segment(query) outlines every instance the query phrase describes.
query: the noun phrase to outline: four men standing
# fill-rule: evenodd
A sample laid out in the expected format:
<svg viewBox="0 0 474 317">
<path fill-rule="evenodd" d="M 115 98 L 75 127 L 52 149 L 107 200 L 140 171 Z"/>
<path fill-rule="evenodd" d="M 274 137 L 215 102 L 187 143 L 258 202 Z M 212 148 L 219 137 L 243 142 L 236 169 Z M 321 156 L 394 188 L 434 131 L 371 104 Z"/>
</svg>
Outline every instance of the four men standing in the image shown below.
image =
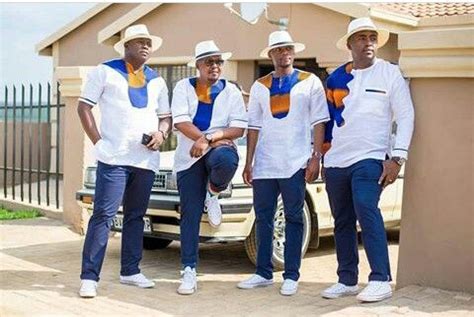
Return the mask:
<svg viewBox="0 0 474 317">
<path fill-rule="evenodd" d="M 350 50 L 353 60 L 333 72 L 327 81 L 327 93 L 316 75 L 293 68 L 295 54 L 304 50 L 305 45 L 293 41 L 288 31 L 276 31 L 269 35 L 269 46 L 260 53 L 262 58 L 271 58 L 275 71 L 255 81 L 251 89 L 248 113 L 247 157 L 243 175 L 244 182 L 253 187 L 254 206 L 256 217 L 258 249 L 256 274 L 237 285 L 243 289 L 272 285 L 273 281 L 272 248 L 274 214 L 280 194 L 285 212 L 285 264 L 284 281 L 279 292 L 284 296 L 297 293 L 302 244 L 305 183 L 318 179 L 321 159 L 323 163 L 327 190 L 334 219 L 339 282 L 321 293 L 325 299 L 357 294 L 358 262 L 356 220 L 360 223 L 364 245 L 372 271 L 368 286 L 357 297 L 362 301 L 378 301 L 391 296 L 390 275 L 386 237 L 382 217 L 377 205 L 383 188 L 395 180 L 406 157 L 413 129 L 413 109 L 408 88 L 397 66 L 376 58 L 376 50 L 388 41 L 388 31 L 376 28 L 368 17 L 351 21 L 348 32 L 338 43 L 338 48 Z M 154 283 L 145 278 L 138 268 L 142 253 L 143 217 L 147 206 L 154 175 L 159 166 L 158 147 L 167 137 L 171 124 L 167 90 L 163 79 L 144 64 L 150 53 L 161 45 L 161 39 L 149 35 L 144 24 L 127 28 L 124 40 L 116 43 L 115 48 L 125 58 L 104 63 L 91 72 L 79 105 L 79 113 L 84 129 L 95 146 L 98 162 L 95 204 L 84 247 L 81 294 L 85 298 L 95 296 L 111 221 L 123 199 L 124 213 L 121 282 L 151 288 Z M 178 131 L 178 145 L 175 158 L 175 166 L 181 203 L 181 239 L 182 283 L 178 289 L 179 294 L 192 294 L 197 290 L 196 271 L 198 256 L 199 226 L 203 210 L 207 211 L 210 226 L 219 227 L 222 217 L 217 195 L 227 187 L 235 173 L 239 159 L 234 140 L 242 136 L 247 126 L 247 115 L 241 93 L 235 85 L 220 78 L 224 62 L 232 53 L 221 52 L 213 41 L 204 41 L 196 44 L 195 57 L 189 64 L 199 70 L 199 76 L 180 80 L 174 89 L 172 102 L 173 124 Z M 101 133 L 97 130 L 90 108 L 98 102 L 102 112 Z M 392 150 L 392 122 L 398 124 Z M 142 133 L 150 135 L 144 146 L 139 143 Z"/>
</svg>

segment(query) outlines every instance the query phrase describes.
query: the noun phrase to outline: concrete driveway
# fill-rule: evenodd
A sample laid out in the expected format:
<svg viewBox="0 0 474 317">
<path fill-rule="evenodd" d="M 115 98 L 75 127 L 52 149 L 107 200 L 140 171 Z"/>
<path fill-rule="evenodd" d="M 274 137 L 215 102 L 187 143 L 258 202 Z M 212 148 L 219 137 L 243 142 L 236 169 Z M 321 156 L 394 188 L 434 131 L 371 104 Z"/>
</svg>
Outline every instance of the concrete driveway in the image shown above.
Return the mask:
<svg viewBox="0 0 474 317">
<path fill-rule="evenodd" d="M 285 298 L 279 294 L 281 271 L 275 274 L 276 283 L 273 287 L 254 290 L 238 290 L 235 284 L 254 272 L 254 268 L 247 258 L 242 244 L 212 245 L 202 245 L 200 254 L 201 260 L 198 272 L 199 288 L 197 294 L 190 296 L 180 296 L 176 292 L 179 282 L 179 243 L 173 243 L 166 250 L 145 251 L 141 267 L 144 274 L 158 283 L 155 288 L 145 290 L 123 285 L 118 282 L 120 247 L 120 235 L 111 237 L 99 287 L 99 296 L 93 299 L 81 299 L 77 295 L 83 238 L 72 232 L 61 222 L 47 218 L 0 222 L 0 316 L 37 316 L 41 315 L 76 316 L 165 316 L 176 315 L 199 316 L 396 316 L 465 316 L 474 314 L 474 300 L 471 294 L 449 292 L 437 289 L 412 286 L 396 291 L 393 298 L 381 303 L 361 304 L 353 297 L 336 300 L 323 300 L 318 293 L 336 280 L 336 260 L 332 239 L 324 239 L 320 249 L 309 251 L 303 261 L 299 291 L 297 295 Z M 391 241 L 389 248 L 393 272 L 396 276 L 398 247 L 397 241 Z M 361 249 L 360 275 L 362 287 L 366 282 L 368 267 L 365 255 Z"/>
</svg>

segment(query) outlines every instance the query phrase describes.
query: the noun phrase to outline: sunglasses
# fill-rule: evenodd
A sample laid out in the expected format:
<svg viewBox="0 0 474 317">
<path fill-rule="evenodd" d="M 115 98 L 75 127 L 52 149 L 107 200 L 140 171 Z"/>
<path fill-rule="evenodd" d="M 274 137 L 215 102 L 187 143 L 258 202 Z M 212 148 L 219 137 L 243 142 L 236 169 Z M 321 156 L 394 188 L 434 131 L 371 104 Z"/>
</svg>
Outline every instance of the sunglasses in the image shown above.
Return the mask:
<svg viewBox="0 0 474 317">
<path fill-rule="evenodd" d="M 224 60 L 222 59 L 206 59 L 204 62 L 204 64 L 208 67 L 212 67 L 214 64 L 220 67 L 221 66 L 224 64 Z"/>
</svg>

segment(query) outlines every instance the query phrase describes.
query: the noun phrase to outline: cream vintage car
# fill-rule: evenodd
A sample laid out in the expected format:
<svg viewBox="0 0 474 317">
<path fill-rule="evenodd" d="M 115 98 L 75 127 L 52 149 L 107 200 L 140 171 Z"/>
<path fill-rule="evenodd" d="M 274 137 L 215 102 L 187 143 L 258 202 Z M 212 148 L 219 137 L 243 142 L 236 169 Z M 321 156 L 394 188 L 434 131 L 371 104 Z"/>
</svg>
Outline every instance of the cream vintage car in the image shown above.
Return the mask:
<svg viewBox="0 0 474 317">
<path fill-rule="evenodd" d="M 221 193 L 220 200 L 223 215 L 222 224 L 217 228 L 211 227 L 208 223 L 206 213 L 202 215 L 200 230 L 200 242 L 205 243 L 222 243 L 239 241 L 244 243 L 249 258 L 255 265 L 257 251 L 255 217 L 252 201 L 252 188 L 243 183 L 242 174 L 244 160 L 240 159 L 239 168 L 227 190 Z M 180 229 L 180 201 L 177 189 L 176 175 L 172 173 L 174 151 L 161 152 L 161 168 L 155 179 L 148 209 L 144 218 L 145 223 L 144 232 L 144 249 L 165 249 L 174 239 L 179 241 Z M 324 183 L 320 179 L 306 186 L 306 194 L 304 210 L 303 256 L 309 248 L 317 248 L 319 244 L 319 238 L 333 234 L 333 222 Z M 386 228 L 396 227 L 400 223 L 403 186 L 403 175 L 400 175 L 396 182 L 384 190 L 381 197 L 380 204 Z M 273 251 L 273 263 L 276 269 L 282 269 L 284 262 L 285 222 L 282 202 L 279 200 L 274 220 Z M 84 188 L 76 193 L 76 199 L 81 206 L 91 211 L 93 206 L 95 177 L 96 167 L 88 167 L 85 176 Z M 112 231 L 121 231 L 123 218 L 121 208 L 112 224 Z M 240 158 L 245 158 L 245 139 L 240 139 L 239 144 Z"/>
</svg>

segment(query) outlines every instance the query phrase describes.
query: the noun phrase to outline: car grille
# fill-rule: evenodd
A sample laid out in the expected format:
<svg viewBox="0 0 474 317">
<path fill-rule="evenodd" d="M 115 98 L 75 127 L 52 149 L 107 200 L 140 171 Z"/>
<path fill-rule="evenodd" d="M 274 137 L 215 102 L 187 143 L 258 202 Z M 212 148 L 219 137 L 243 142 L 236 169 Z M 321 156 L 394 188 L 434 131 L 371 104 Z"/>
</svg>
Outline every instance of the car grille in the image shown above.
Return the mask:
<svg viewBox="0 0 474 317">
<path fill-rule="evenodd" d="M 166 190 L 167 178 L 167 172 L 160 172 L 156 173 L 153 185 L 153 189 L 156 190 L 160 191 L 164 191 Z"/>
<path fill-rule="evenodd" d="M 155 174 L 155 177 L 152 190 L 155 192 L 170 192 L 174 193 L 177 192 L 176 183 L 175 178 L 173 178 L 172 171 L 166 170 L 162 171 L 159 171 L 159 172 Z"/>
</svg>

